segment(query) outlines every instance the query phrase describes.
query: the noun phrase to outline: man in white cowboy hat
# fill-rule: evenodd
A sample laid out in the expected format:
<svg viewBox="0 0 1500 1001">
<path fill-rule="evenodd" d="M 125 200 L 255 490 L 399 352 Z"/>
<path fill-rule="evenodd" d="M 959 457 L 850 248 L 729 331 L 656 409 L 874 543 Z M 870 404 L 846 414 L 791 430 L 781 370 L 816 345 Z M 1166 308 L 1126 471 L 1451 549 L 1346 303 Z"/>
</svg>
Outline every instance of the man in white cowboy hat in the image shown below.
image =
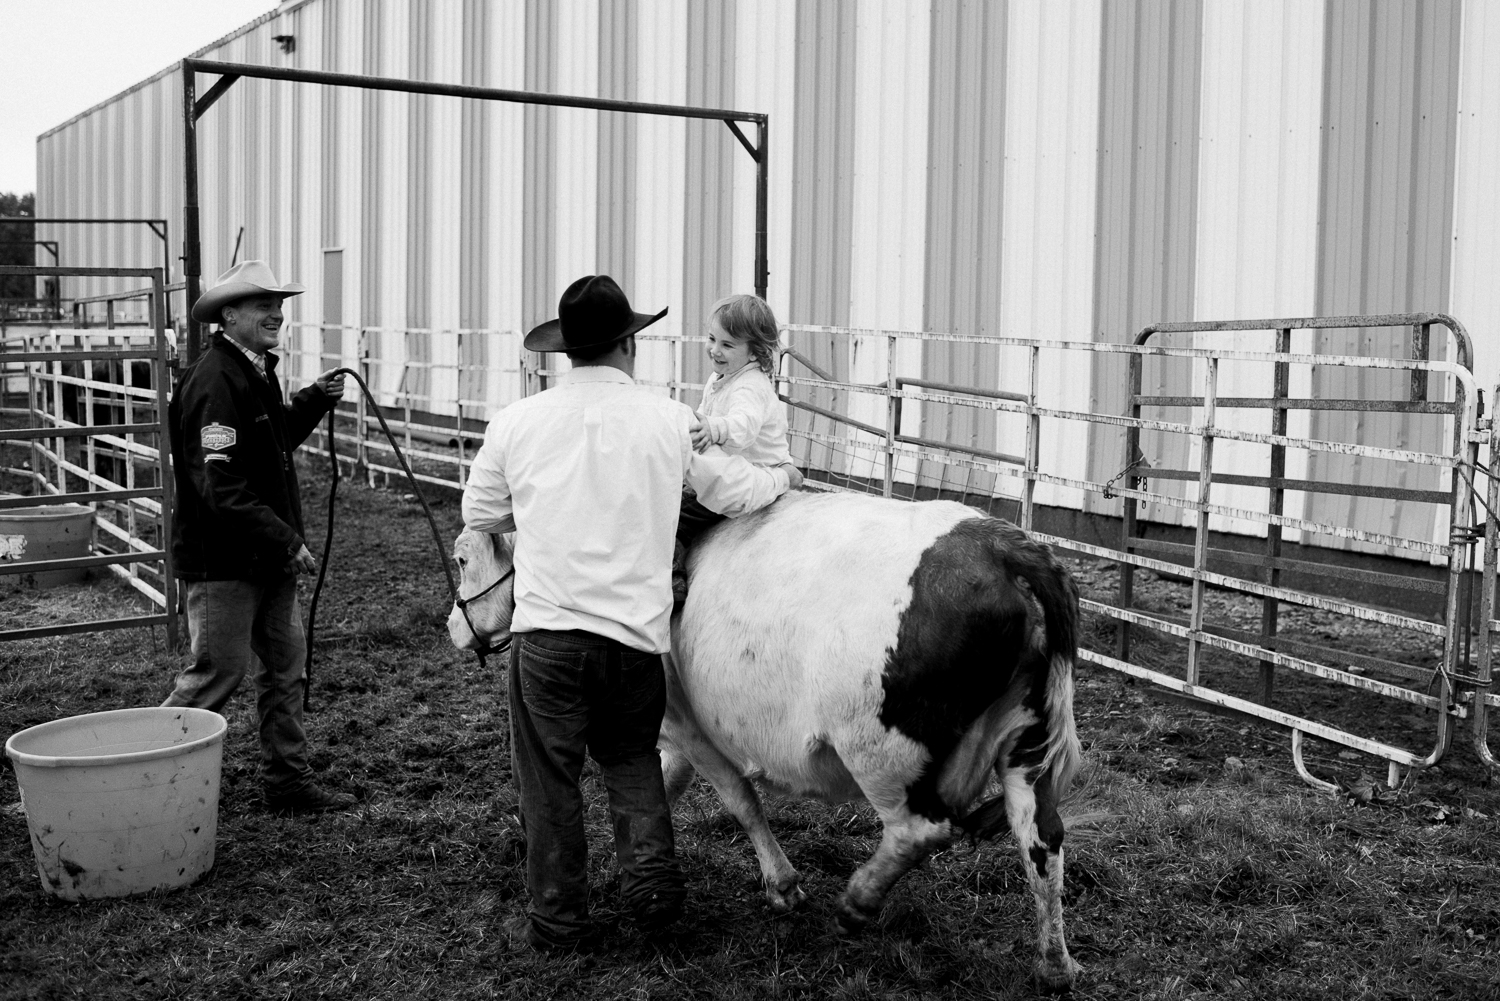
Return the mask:
<svg viewBox="0 0 1500 1001">
<path fill-rule="evenodd" d="M 656 744 L 665 708 L 665 680 L 660 656 L 670 648 L 671 566 L 682 484 L 691 483 L 703 505 L 726 515 L 738 516 L 764 507 L 802 479 L 794 467 L 759 468 L 739 456 L 698 454 L 691 445 L 692 409 L 634 383 L 635 334 L 667 313 L 635 314 L 619 286 L 608 276 L 587 276 L 571 284 L 560 299 L 559 318 L 535 328 L 525 338 L 526 349 L 567 353 L 573 368 L 558 386 L 509 405 L 493 418 L 472 467 L 461 505 L 466 527 L 479 532 L 514 532 L 514 597 L 509 685 L 513 769 L 526 836 L 529 913 L 506 924 L 512 942 L 535 949 L 573 949 L 591 941 L 580 774 L 586 752 L 598 762 L 609 795 L 623 901 L 644 929 L 662 928 L 680 916 L 686 886 L 675 856 L 672 828 Z"/>
<path fill-rule="evenodd" d="M 344 394 L 343 376 L 327 371 L 285 403 L 276 371 L 283 299 L 306 291 L 299 283 L 280 284 L 264 261 L 247 261 L 228 270 L 191 306 L 194 319 L 222 325 L 210 349 L 183 375 L 170 405 L 169 417 L 176 492 L 172 542 L 176 576 L 186 581 L 191 658 L 164 704 L 221 710 L 247 673 L 254 669 L 265 802 L 275 812 L 318 812 L 352 806 L 354 797 L 322 789 L 309 766 L 302 711 L 306 646 L 296 592 L 296 575 L 317 570 L 305 541 L 293 452 Z"/>
</svg>

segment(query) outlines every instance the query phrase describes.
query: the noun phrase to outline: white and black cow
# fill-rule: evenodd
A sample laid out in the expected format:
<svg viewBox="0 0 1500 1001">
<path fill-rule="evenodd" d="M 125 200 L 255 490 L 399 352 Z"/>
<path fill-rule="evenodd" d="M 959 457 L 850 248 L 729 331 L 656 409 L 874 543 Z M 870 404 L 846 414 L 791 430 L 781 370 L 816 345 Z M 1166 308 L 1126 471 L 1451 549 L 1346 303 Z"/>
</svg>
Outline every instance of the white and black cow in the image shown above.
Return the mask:
<svg viewBox="0 0 1500 1001">
<path fill-rule="evenodd" d="M 836 801 L 864 798 L 874 806 L 885 828 L 879 849 L 853 876 L 838 903 L 836 920 L 843 931 L 858 930 L 877 914 L 894 882 L 930 854 L 966 834 L 993 836 L 1008 826 L 1017 838 L 1038 911 L 1039 980 L 1045 988 L 1066 988 L 1078 969 L 1066 950 L 1062 914 L 1062 825 L 1056 806 L 1081 761 L 1072 708 L 1077 590 L 1064 566 L 1015 526 L 950 502 L 909 503 L 855 495 L 797 493 L 753 515 L 725 522 L 704 535 L 691 554 L 689 599 L 674 623 L 674 654 L 668 658 L 668 705 L 660 742 L 669 796 L 681 794 L 695 770 L 711 783 L 754 844 L 772 908 L 789 911 L 804 899 L 798 875 L 769 829 L 754 782 L 791 794 Z M 476 594 L 510 567 L 508 541 L 465 532 L 454 546 L 466 594 Z M 468 607 L 475 629 L 493 643 L 509 629 L 509 585 Z M 472 649 L 476 640 L 456 607 L 448 622 L 455 645 Z M 1001 782 L 1001 795 L 984 798 L 992 772 Z"/>
</svg>

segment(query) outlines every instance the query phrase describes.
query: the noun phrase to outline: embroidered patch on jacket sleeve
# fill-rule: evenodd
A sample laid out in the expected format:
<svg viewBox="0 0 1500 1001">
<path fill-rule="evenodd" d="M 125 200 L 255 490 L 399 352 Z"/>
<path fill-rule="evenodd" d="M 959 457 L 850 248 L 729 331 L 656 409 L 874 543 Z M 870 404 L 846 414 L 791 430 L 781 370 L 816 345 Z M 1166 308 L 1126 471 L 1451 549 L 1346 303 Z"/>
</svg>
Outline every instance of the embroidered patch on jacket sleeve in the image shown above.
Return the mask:
<svg viewBox="0 0 1500 1001">
<path fill-rule="evenodd" d="M 201 429 L 201 444 L 204 449 L 213 452 L 220 452 L 235 445 L 237 440 L 237 433 L 234 428 L 218 423 L 210 423 Z"/>
</svg>

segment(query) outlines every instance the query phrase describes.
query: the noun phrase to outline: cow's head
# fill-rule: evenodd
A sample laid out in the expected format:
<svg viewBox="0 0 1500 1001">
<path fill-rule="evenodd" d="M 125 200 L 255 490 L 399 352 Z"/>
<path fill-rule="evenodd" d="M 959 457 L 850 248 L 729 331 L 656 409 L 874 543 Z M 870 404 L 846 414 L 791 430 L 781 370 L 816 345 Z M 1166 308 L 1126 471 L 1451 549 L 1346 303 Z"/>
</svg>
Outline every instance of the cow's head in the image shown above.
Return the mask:
<svg viewBox="0 0 1500 1001">
<path fill-rule="evenodd" d="M 453 555 L 460 574 L 459 596 L 467 602 L 463 609 L 455 603 L 447 622 L 450 638 L 456 647 L 465 650 L 501 647 L 509 638 L 514 602 L 514 580 L 511 542 L 504 535 L 480 533 L 465 529 L 455 541 Z"/>
</svg>

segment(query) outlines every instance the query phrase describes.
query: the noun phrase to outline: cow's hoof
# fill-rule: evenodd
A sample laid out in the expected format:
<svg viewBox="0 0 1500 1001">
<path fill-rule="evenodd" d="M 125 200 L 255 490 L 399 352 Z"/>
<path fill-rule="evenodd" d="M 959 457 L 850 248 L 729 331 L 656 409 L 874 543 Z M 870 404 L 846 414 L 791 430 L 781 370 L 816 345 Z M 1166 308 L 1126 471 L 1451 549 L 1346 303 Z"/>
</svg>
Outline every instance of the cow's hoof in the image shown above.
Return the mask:
<svg viewBox="0 0 1500 1001">
<path fill-rule="evenodd" d="M 834 917 L 835 930 L 839 935 L 850 936 L 861 934 L 875 914 L 867 913 L 853 904 L 846 894 L 840 898 L 836 907 Z"/>
<path fill-rule="evenodd" d="M 1059 959 L 1044 959 L 1039 961 L 1035 971 L 1036 985 L 1039 992 L 1046 994 L 1060 994 L 1070 992 L 1078 975 L 1082 972 L 1082 966 L 1074 961 L 1069 955 L 1063 954 Z"/>
<path fill-rule="evenodd" d="M 787 914 L 801 907 L 807 899 L 807 894 L 800 886 L 800 875 L 795 874 L 778 884 L 767 884 L 766 891 L 768 901 L 773 912 L 777 914 Z"/>
</svg>

